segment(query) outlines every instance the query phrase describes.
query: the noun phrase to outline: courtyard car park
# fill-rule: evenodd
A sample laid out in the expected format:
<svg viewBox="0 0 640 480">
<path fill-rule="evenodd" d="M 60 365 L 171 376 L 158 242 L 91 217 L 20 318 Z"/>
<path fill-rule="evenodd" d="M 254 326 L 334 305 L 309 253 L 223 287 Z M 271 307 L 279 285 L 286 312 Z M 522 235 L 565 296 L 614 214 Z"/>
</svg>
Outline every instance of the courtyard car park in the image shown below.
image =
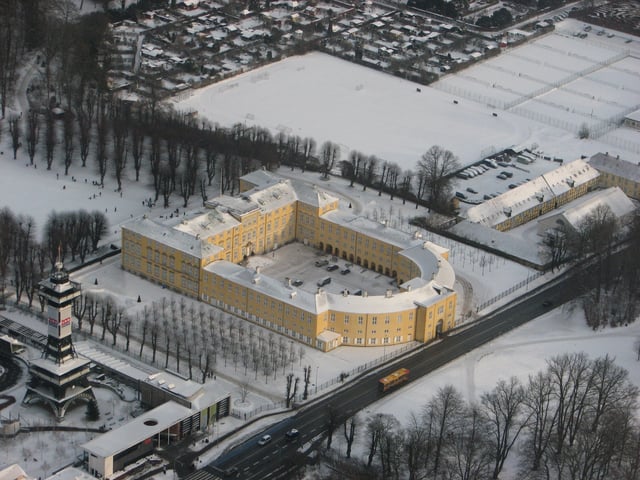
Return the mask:
<svg viewBox="0 0 640 480">
<path fill-rule="evenodd" d="M 255 261 L 261 264 L 261 271 L 273 278 L 280 278 L 284 282 L 313 293 L 319 288 L 319 283 L 328 277 L 331 281 L 320 287 L 331 293 L 341 293 L 347 290 L 352 294 L 365 291 L 370 295 L 382 295 L 395 283 L 392 279 L 381 274 L 351 263 L 343 259 L 324 254 L 315 249 L 296 242 L 282 247 L 275 252 L 275 256 L 267 255 Z M 286 262 L 279 260 L 286 258 Z M 250 266 L 253 259 L 249 259 Z M 267 260 L 269 264 L 264 264 Z"/>
</svg>

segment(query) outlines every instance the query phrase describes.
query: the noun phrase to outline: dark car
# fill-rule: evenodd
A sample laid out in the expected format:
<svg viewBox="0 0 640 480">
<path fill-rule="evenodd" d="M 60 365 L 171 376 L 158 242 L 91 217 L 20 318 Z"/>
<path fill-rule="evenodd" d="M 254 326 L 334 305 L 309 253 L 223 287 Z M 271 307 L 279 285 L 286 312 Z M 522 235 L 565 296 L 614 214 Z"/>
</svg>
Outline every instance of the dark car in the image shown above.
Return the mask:
<svg viewBox="0 0 640 480">
<path fill-rule="evenodd" d="M 467 197 L 464 193 L 460 192 L 456 192 L 455 195 L 457 197 L 461 199 L 466 199 Z"/>
<path fill-rule="evenodd" d="M 542 306 L 546 308 L 550 307 L 554 303 L 550 300 L 545 300 L 544 302 L 543 300 Z"/>
<path fill-rule="evenodd" d="M 298 437 L 299 436 L 299 432 L 297 429 L 293 428 L 292 428 L 285 433 L 285 435 L 288 440 L 292 440 Z"/>
<path fill-rule="evenodd" d="M 331 271 L 335 271 L 335 270 L 339 269 L 339 265 L 333 264 L 331 265 L 329 265 L 326 269 L 331 272 Z"/>
<path fill-rule="evenodd" d="M 478 192 L 478 191 L 470 187 L 466 188 L 467 192 L 474 194 L 477 194 Z"/>
<path fill-rule="evenodd" d="M 226 468 L 222 468 L 214 466 L 212 466 L 212 468 L 217 474 L 221 475 L 226 478 L 233 478 L 238 476 L 239 474 L 239 470 L 237 467 L 233 466 Z"/>
<path fill-rule="evenodd" d="M 343 275 L 346 275 L 350 273 L 352 271 L 348 268 L 345 268 L 339 272 Z"/>
<path fill-rule="evenodd" d="M 304 283 L 303 281 L 299 279 L 296 279 L 292 281 L 292 285 L 296 287 L 300 287 Z"/>
</svg>

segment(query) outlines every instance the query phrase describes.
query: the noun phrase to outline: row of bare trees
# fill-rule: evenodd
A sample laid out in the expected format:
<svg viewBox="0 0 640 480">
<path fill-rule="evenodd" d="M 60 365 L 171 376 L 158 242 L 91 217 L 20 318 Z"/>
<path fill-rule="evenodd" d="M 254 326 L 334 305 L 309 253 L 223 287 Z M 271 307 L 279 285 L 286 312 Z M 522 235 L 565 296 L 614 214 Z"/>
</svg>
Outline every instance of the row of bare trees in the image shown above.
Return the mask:
<svg viewBox="0 0 640 480">
<path fill-rule="evenodd" d="M 38 242 L 35 237 L 36 226 L 32 217 L 24 215 L 16 215 L 6 207 L 0 210 L 0 283 L 3 297 L 7 281 L 15 291 L 16 299 L 18 303 L 26 296 L 28 305 L 32 306 L 37 290 L 38 284 L 47 274 L 58 258 L 64 261 L 66 253 L 70 253 L 73 261 L 76 255 L 83 261 L 88 253 L 96 250 L 98 244 L 107 229 L 106 217 L 100 212 L 88 213 L 84 211 L 70 212 L 63 214 L 51 214 L 46 224 L 43 242 Z"/>
<path fill-rule="evenodd" d="M 74 303 L 74 315 L 78 322 L 78 328 L 115 346 L 119 343 L 124 350 L 141 356 L 149 351 L 151 362 L 161 364 L 166 368 L 175 368 L 180 374 L 183 370 L 189 378 L 204 382 L 212 375 L 217 364 L 223 361 L 226 368 L 231 363 L 237 372 L 240 368 L 246 377 L 251 371 L 256 381 L 261 375 L 266 383 L 277 380 L 278 374 L 286 375 L 287 369 L 293 370 L 295 362 L 304 358 L 304 348 L 295 343 L 273 333 L 204 305 L 193 303 L 188 304 L 184 298 L 176 299 L 163 297 L 132 317 L 112 297 L 86 291 Z"/>
<path fill-rule="evenodd" d="M 583 353 L 559 355 L 548 360 L 546 369 L 530 376 L 524 384 L 514 377 L 508 380 L 500 380 L 492 390 L 481 395 L 479 403 L 467 402 L 453 386 L 442 387 L 422 409 L 420 413 L 412 414 L 407 425 L 403 426 L 392 414 L 375 414 L 361 423 L 357 416 L 342 423 L 349 459 L 356 430 L 362 431 L 367 456 L 359 464 L 343 461 L 340 466 L 355 472 L 351 478 L 479 480 L 498 479 L 510 454 L 517 454 L 518 478 L 554 480 L 637 480 L 640 476 L 640 425 L 636 419 L 638 390 L 629 380 L 629 373 L 608 356 L 590 359 Z M 339 427 L 336 409 L 329 407 L 327 422 L 329 433 L 327 447 L 331 446 L 331 433 Z"/>
</svg>

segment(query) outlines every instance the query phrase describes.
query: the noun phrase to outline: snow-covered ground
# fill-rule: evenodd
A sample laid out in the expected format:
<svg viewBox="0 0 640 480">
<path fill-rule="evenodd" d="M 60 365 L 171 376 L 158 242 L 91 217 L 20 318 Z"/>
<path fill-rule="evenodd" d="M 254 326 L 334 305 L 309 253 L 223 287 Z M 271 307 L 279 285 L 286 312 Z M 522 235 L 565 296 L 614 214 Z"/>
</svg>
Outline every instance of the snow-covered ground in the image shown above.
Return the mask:
<svg viewBox="0 0 640 480">
<path fill-rule="evenodd" d="M 480 159 L 485 152 L 513 145 L 537 143 L 545 152 L 568 159 L 605 150 L 636 162 L 640 157 L 603 143 L 577 140 L 573 134 L 504 112 L 493 118 L 491 108 L 465 100 L 453 105 L 453 97 L 430 87 L 417 92 L 414 84 L 320 54 L 311 55 L 296 57 L 208 88 L 177 105 L 182 109 L 196 108 L 205 116 L 226 125 L 236 122 L 252 123 L 293 134 L 341 143 L 344 156 L 353 148 L 397 162 L 404 168 L 412 168 L 421 154 L 432 144 L 440 144 L 460 156 L 464 164 Z M 471 399 L 477 399 L 484 390 L 492 387 L 497 379 L 515 374 L 523 376 L 541 369 L 547 356 L 568 351 L 587 351 L 592 357 L 613 352 L 619 363 L 631 371 L 633 381 L 640 386 L 640 374 L 631 346 L 640 333 L 640 325 L 594 333 L 585 327 L 581 314 L 558 308 L 540 318 L 471 353 L 425 379 L 413 383 L 386 398 L 363 415 L 378 412 L 406 412 L 418 409 L 442 384 L 453 383 Z M 94 185 L 97 178 L 91 157 L 85 170 L 76 164 L 65 178 L 60 161 L 48 172 L 42 159 L 37 159 L 37 168 L 30 167 L 23 148 L 12 161 L 9 134 L 2 134 L 0 146 L 0 205 L 10 207 L 15 213 L 32 215 L 40 230 L 50 212 L 83 209 L 105 211 L 111 225 L 106 243 L 119 242 L 119 225 L 133 217 L 166 215 L 176 208 L 178 200 L 167 210 L 143 206 L 142 202 L 152 194 L 146 183 L 126 180 L 122 197 L 115 190 L 115 181 L 108 175 L 104 190 Z M 450 248 L 450 260 L 456 270 L 459 321 L 463 323 L 479 304 L 534 274 L 530 269 L 447 239 L 430 235 L 429 239 Z M 84 432 L 64 437 L 74 445 L 63 454 L 45 446 L 61 444 L 55 433 L 22 434 L 13 440 L 0 440 L 0 464 L 18 462 L 34 477 L 44 477 L 70 461 L 90 436 Z M 73 278 L 82 282 L 86 290 L 112 294 L 133 315 L 146 305 L 175 294 L 120 270 L 117 258 L 78 272 Z M 350 187 L 338 178 L 324 183 L 316 173 L 291 172 L 283 168 L 280 173 L 322 185 L 353 205 L 354 211 L 373 219 L 388 219 L 391 227 L 411 231 L 408 219 L 427 210 L 367 191 Z M 372 361 L 392 349 L 341 348 L 327 355 L 307 348 L 303 361 L 293 367 L 297 374 L 305 363 L 312 366 L 314 384 L 322 385 L 346 369 Z M 248 411 L 283 395 L 282 380 L 267 383 L 257 382 L 247 405 L 233 405 Z M 18 416 L 30 423 L 54 423 L 46 412 L 19 404 L 25 391 L 23 385 L 9 391 L 19 402 L 1 414 Z M 110 412 L 113 426 L 127 419 L 132 405 L 117 400 L 99 390 L 102 412 Z M 244 376 L 233 366 L 217 366 L 221 382 L 226 381 L 234 394 L 233 380 Z M 535 250 L 535 232 L 525 227 L 513 235 L 524 245 Z M 219 435 L 244 423 L 228 417 L 211 435 Z M 84 425 L 84 408 L 71 413 L 64 424 Z M 607 135 L 620 135 L 633 144 L 638 136 L 619 129 Z M 634 75 L 634 64 L 620 66 L 625 75 Z M 617 102 L 610 89 L 598 94 Z M 263 427 L 265 421 L 251 426 L 251 431 Z M 192 199 L 191 207 L 196 207 L 199 199 Z M 37 356 L 38 352 L 30 350 L 28 355 Z M 505 63 L 504 68 L 520 68 Z"/>
<path fill-rule="evenodd" d="M 640 63 L 636 57 L 627 56 L 631 47 L 619 38 L 598 37 L 597 41 L 576 39 L 570 33 L 580 29 L 581 23 L 567 20 L 560 25 L 557 31 L 437 82 L 431 87 L 426 87 L 319 53 L 290 58 L 195 91 L 187 98 L 175 102 L 176 109 L 194 112 L 224 126 L 240 123 L 265 127 L 273 132 L 315 138 L 319 147 L 326 139 L 339 144 L 344 158 L 354 149 L 398 164 L 404 169 L 414 169 L 418 159 L 433 144 L 441 145 L 456 154 L 464 165 L 481 160 L 484 156 L 514 145 L 530 146 L 535 145 L 547 154 L 569 160 L 605 150 L 631 161 L 640 161 L 640 135 L 636 132 L 633 141 L 606 143 L 608 136 L 597 140 L 579 140 L 575 132 L 582 123 L 593 126 L 640 103 L 640 90 L 637 86 Z M 500 111 L 506 103 L 525 100 L 527 95 L 546 88 L 540 97 L 515 105 L 513 111 Z M 622 127 L 612 133 L 629 130 Z"/>
</svg>

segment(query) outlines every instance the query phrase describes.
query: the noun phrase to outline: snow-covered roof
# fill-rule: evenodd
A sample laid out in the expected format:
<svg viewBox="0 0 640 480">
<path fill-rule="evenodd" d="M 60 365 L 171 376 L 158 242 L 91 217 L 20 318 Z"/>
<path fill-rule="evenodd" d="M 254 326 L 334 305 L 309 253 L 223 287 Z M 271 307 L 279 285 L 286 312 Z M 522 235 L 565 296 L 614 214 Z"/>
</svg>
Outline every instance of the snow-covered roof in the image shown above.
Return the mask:
<svg viewBox="0 0 640 480">
<path fill-rule="evenodd" d="M 632 112 L 625 116 L 625 118 L 636 121 L 640 121 L 640 109 Z"/>
<path fill-rule="evenodd" d="M 364 217 L 354 215 L 344 211 L 334 210 L 323 214 L 322 218 L 331 222 L 351 229 L 357 232 L 365 234 L 370 237 L 375 238 L 381 241 L 398 247 L 402 249 L 408 248 L 416 244 L 422 243 L 419 239 L 415 239 L 413 235 L 407 233 L 399 230 L 387 227 L 386 221 L 380 222 L 368 219 Z"/>
<path fill-rule="evenodd" d="M 533 179 L 496 197 L 468 209 L 466 214 L 469 221 L 482 224 L 486 226 L 493 227 L 505 221 L 510 217 L 514 217 L 548 200 L 597 177 L 599 173 L 584 161 L 579 159 L 562 166 L 543 175 Z"/>
<path fill-rule="evenodd" d="M 83 450 L 102 458 L 110 457 L 155 435 L 168 429 L 179 422 L 193 415 L 198 410 L 192 410 L 172 401 L 169 401 L 145 413 L 118 428 L 105 433 L 82 445 Z"/>
<path fill-rule="evenodd" d="M 640 182 L 640 165 L 629 162 L 609 155 L 605 153 L 598 153 L 589 158 L 589 165 L 600 171 L 622 177 L 635 182 Z"/>
<path fill-rule="evenodd" d="M 186 233 L 198 239 L 204 240 L 209 237 L 236 227 L 240 224 L 234 217 L 225 211 L 218 209 L 209 209 L 204 212 L 190 216 L 190 218 L 187 216 L 172 228 L 178 231 Z"/>
<path fill-rule="evenodd" d="M 52 373 L 58 376 L 63 376 L 70 372 L 83 367 L 89 364 L 90 360 L 80 356 L 78 356 L 67 360 L 60 364 L 46 358 L 30 359 L 30 366 L 34 366 Z"/>
<path fill-rule="evenodd" d="M 281 198 L 284 203 L 285 200 L 284 195 L 289 195 L 290 201 L 297 200 L 315 207 L 322 207 L 338 200 L 337 198 L 314 185 L 310 185 L 294 180 L 284 179 L 264 169 L 262 170 L 257 170 L 241 177 L 242 180 L 255 186 L 254 189 L 243 193 L 257 202 L 273 202 L 273 199 Z"/>
<path fill-rule="evenodd" d="M 144 218 L 128 222 L 121 227 L 125 230 L 128 230 L 156 241 L 176 250 L 197 258 L 204 258 L 215 254 L 221 250 L 221 247 L 210 244 L 203 239 L 186 231 L 182 231 L 181 227 L 173 228 L 148 218 Z M 180 225 L 185 225 L 181 222 Z"/>
<path fill-rule="evenodd" d="M 68 467 L 46 478 L 46 480 L 95 480 L 96 478 L 85 471 L 78 468 L 72 467 Z"/>
<path fill-rule="evenodd" d="M 547 218 L 545 223 L 554 222 L 558 217 L 562 217 L 565 222 L 577 229 L 584 220 L 597 208 L 601 206 L 607 206 L 616 218 L 622 218 L 631 213 L 635 210 L 635 206 L 619 187 L 612 187 L 605 190 L 599 191 L 570 203 L 571 206 L 558 214 Z"/>
<path fill-rule="evenodd" d="M 32 478 L 17 464 L 12 464 L 5 468 L 0 471 L 0 480 L 29 480 Z"/>
</svg>

